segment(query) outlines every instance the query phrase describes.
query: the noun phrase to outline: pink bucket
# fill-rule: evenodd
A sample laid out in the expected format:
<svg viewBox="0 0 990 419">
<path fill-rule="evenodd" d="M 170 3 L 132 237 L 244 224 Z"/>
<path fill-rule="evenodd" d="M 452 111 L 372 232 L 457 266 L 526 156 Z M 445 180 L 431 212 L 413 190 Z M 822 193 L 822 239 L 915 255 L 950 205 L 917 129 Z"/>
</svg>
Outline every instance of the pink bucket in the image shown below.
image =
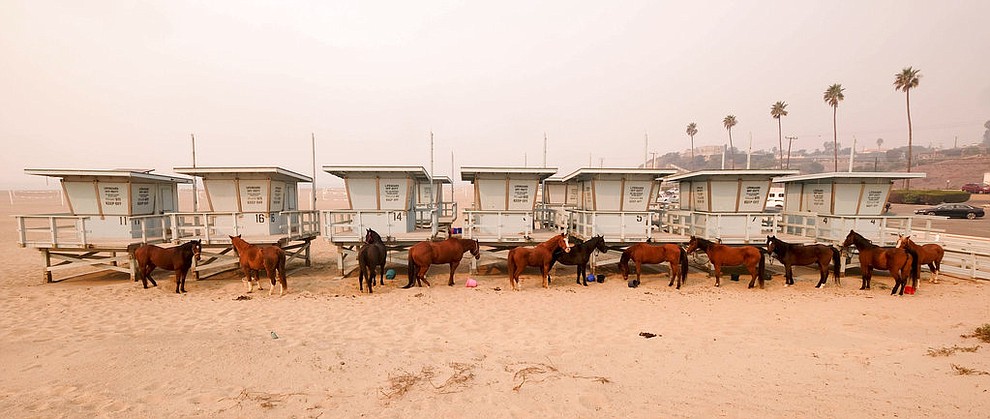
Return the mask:
<svg viewBox="0 0 990 419">
<path fill-rule="evenodd" d="M 471 288 L 477 287 L 477 281 L 471 278 L 468 278 L 465 283 L 466 287 Z"/>
</svg>

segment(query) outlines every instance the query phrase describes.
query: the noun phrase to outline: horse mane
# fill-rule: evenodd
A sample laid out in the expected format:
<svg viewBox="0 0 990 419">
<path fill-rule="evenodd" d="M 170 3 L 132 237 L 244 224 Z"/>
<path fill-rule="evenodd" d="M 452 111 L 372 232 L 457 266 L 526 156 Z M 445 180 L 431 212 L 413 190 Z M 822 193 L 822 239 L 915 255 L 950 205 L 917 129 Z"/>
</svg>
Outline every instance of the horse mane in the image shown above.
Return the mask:
<svg viewBox="0 0 990 419">
<path fill-rule="evenodd" d="M 851 229 L 850 234 L 853 238 L 853 245 L 857 246 L 857 247 L 861 246 L 865 249 L 880 247 L 880 246 L 875 244 L 870 240 L 858 233 Z"/>
<path fill-rule="evenodd" d="M 372 237 L 372 241 L 368 242 L 366 239 L 366 243 L 370 243 L 368 244 L 379 242 L 383 242 L 383 241 L 380 235 L 375 231 L 371 229 L 368 229 L 367 232 L 366 236 L 369 235 Z"/>
<path fill-rule="evenodd" d="M 568 237 L 561 234 L 562 235 L 556 235 L 550 239 L 537 245 L 536 247 L 549 247 L 557 242 L 557 240 L 568 240 Z"/>
</svg>

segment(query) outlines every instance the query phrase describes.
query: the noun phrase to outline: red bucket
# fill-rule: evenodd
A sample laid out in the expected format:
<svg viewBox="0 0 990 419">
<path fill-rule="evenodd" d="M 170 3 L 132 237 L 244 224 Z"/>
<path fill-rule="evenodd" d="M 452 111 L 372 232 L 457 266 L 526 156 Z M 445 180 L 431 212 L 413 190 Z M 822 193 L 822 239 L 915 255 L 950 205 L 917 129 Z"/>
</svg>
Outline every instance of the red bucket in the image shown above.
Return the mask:
<svg viewBox="0 0 990 419">
<path fill-rule="evenodd" d="M 915 294 L 915 288 L 912 286 L 905 286 L 904 291 L 905 295 L 906 294 L 912 295 Z"/>
</svg>

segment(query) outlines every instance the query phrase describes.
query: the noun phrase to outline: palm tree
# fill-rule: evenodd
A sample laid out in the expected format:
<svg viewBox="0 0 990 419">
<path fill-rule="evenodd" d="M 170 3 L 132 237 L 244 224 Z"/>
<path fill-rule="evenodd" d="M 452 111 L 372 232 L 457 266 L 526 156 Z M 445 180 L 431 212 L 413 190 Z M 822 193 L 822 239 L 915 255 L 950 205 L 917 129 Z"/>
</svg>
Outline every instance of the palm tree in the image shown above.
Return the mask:
<svg viewBox="0 0 990 419">
<path fill-rule="evenodd" d="M 882 151 L 882 145 L 884 142 L 885 141 L 881 138 L 879 138 L 876 140 L 877 148 L 878 146 L 878 151 Z"/>
<path fill-rule="evenodd" d="M 737 121 L 735 115 L 727 115 L 723 120 L 723 124 L 728 131 L 729 141 L 729 158 L 731 162 L 731 168 L 735 169 L 734 161 L 733 156 L 733 150 L 734 148 L 732 143 L 731 130 L 733 126 L 737 125 Z"/>
<path fill-rule="evenodd" d="M 842 84 L 833 84 L 826 89 L 823 96 L 824 101 L 833 108 L 833 131 L 834 135 L 833 140 L 834 162 L 834 171 L 838 173 L 838 160 L 837 156 L 838 150 L 836 125 L 837 107 L 840 101 L 844 99 Z"/>
<path fill-rule="evenodd" d="M 786 116 L 789 114 L 785 109 L 787 105 L 784 101 L 778 101 L 772 105 L 770 112 L 771 116 L 778 121 L 778 140 L 779 144 L 778 148 L 779 152 L 780 168 L 783 169 L 783 159 L 782 142 L 781 119 L 782 116 Z"/>
<path fill-rule="evenodd" d="M 691 137 L 691 163 L 688 167 L 693 167 L 695 159 L 694 137 L 698 132 L 696 123 L 692 122 L 687 125 L 686 133 Z"/>
<path fill-rule="evenodd" d="M 910 109 L 910 89 L 915 88 L 919 85 L 921 75 L 919 69 L 914 69 L 911 67 L 903 68 L 900 73 L 895 74 L 895 79 L 894 83 L 895 91 L 898 90 L 904 91 L 906 95 L 907 113 L 908 126 L 909 130 L 909 140 L 907 158 L 907 171 L 911 173 L 912 163 L 912 150 L 913 136 Z M 910 189 L 910 180 L 905 178 L 905 185 L 906 189 Z"/>
</svg>

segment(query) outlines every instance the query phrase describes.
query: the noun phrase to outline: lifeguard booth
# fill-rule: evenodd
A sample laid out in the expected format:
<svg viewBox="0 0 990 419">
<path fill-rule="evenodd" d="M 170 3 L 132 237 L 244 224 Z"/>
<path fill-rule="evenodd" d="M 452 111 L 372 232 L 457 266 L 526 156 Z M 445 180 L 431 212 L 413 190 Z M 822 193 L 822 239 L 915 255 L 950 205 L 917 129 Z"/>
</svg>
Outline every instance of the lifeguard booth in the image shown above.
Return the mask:
<svg viewBox="0 0 990 419">
<path fill-rule="evenodd" d="M 727 244 L 748 244 L 765 242 L 766 236 L 777 231 L 778 214 L 765 212 L 766 202 L 773 178 L 799 173 L 795 170 L 746 170 L 702 170 L 671 176 L 666 180 L 678 182 L 680 199 L 678 209 L 668 209 L 664 215 L 665 227 L 669 233 L 687 236 L 696 236 L 710 240 L 719 240 Z"/>
<path fill-rule="evenodd" d="M 541 242 L 560 232 L 555 228 L 545 228 L 537 223 L 535 213 L 537 202 L 537 191 L 541 183 L 556 172 L 557 168 L 483 167 L 461 167 L 461 179 L 472 183 L 474 194 L 473 207 L 464 211 L 465 218 L 464 237 L 476 239 L 482 244 L 497 247 L 508 245 L 514 247 L 522 243 Z"/>
<path fill-rule="evenodd" d="M 895 180 L 924 178 L 926 173 L 846 172 L 829 172 L 815 174 L 780 176 L 773 181 L 784 184 L 785 196 L 780 225 L 781 233 L 792 236 L 812 239 L 819 242 L 838 244 L 844 240 L 850 230 L 854 230 L 879 245 L 892 245 L 896 242 L 898 233 L 911 232 L 914 216 L 891 216 L 884 214 L 883 210 Z M 931 230 L 931 219 L 925 220 L 926 230 Z"/>
<path fill-rule="evenodd" d="M 194 268 L 198 277 L 206 269 L 214 273 L 236 267 L 239 259 L 227 254 L 233 251 L 229 236 L 241 235 L 244 240 L 252 244 L 278 245 L 287 252 L 287 261 L 302 257 L 306 266 L 310 266 L 310 242 L 319 235 L 319 212 L 314 210 L 300 210 L 298 184 L 302 182 L 312 182 L 312 178 L 283 168 L 271 166 L 247 167 L 232 166 L 228 167 L 177 167 L 174 172 L 202 178 L 207 198 L 206 202 L 200 202 L 198 211 L 173 214 L 176 240 L 202 240 L 205 260 Z"/>
<path fill-rule="evenodd" d="M 659 231 L 659 212 L 650 209 L 650 204 L 656 200 L 661 178 L 677 173 L 672 169 L 628 168 L 581 168 L 562 178 L 563 183 L 576 187 L 576 206 L 565 210 L 569 216 L 569 224 L 557 226 L 561 228 L 573 227 L 570 234 L 584 241 L 598 234 L 604 236 L 607 244 L 619 246 L 654 239 L 658 241 L 674 240 L 676 237 L 654 237 Z"/>
<path fill-rule="evenodd" d="M 419 242 L 431 239 L 445 233 L 456 217 L 456 204 L 443 199 L 442 185 L 451 183 L 448 177 L 431 177 L 423 166 L 323 165 L 324 171 L 344 180 L 348 204 L 346 209 L 323 210 L 324 233 L 328 241 L 338 249 L 338 266 L 344 276 L 356 267 L 356 262 L 345 266 L 347 256 L 355 255 L 363 243 L 367 229 L 373 229 L 381 235 L 391 251 L 401 251 Z M 397 253 L 393 260 L 405 258 Z"/>
<path fill-rule="evenodd" d="M 178 184 L 191 184 L 191 179 L 154 174 L 149 170 L 25 169 L 26 174 L 59 178 L 70 212 L 65 214 L 17 215 L 18 244 L 23 247 L 34 247 L 41 251 L 45 263 L 44 279 L 45 283 L 53 281 L 53 272 L 72 268 L 91 267 L 128 273 L 134 276 L 134 262 L 125 267 L 123 262 L 131 262 L 127 250 L 130 245 L 145 243 L 165 243 L 177 241 L 173 233 L 170 214 L 178 210 Z"/>
<path fill-rule="evenodd" d="M 536 208 L 536 217 L 542 228 L 550 228 L 563 225 L 568 226 L 570 219 L 570 214 L 566 211 L 577 207 L 579 199 L 579 190 L 577 182 L 565 182 L 562 178 L 554 177 L 550 177 L 542 182 L 542 193 Z"/>
</svg>

